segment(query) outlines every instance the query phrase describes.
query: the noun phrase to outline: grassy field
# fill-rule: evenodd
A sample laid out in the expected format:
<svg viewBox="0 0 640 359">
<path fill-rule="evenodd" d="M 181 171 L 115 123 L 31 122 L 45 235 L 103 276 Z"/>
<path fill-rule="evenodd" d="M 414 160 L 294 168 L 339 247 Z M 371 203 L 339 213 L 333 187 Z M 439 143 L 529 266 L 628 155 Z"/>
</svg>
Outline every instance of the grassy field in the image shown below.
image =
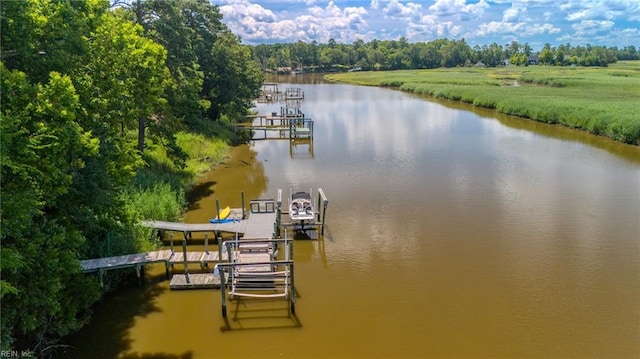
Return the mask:
<svg viewBox="0 0 640 359">
<path fill-rule="evenodd" d="M 621 142 L 640 145 L 640 61 L 621 61 L 606 68 L 596 67 L 565 67 L 543 66 L 488 68 L 448 68 L 425 70 L 410 70 L 379 72 L 351 72 L 326 75 L 327 80 L 363 85 L 396 87 L 409 92 L 471 103 L 478 106 L 495 109 L 500 112 L 543 122 L 562 125 L 609 137 Z"/>
</svg>

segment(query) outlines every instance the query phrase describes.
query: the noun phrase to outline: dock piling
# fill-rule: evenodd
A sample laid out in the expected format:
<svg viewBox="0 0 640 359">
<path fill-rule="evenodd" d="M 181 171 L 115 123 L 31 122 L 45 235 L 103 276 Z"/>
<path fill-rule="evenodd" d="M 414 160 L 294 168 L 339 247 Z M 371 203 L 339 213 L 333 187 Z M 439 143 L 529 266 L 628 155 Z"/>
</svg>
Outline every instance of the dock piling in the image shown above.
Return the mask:
<svg viewBox="0 0 640 359">
<path fill-rule="evenodd" d="M 290 299 L 291 313 L 295 315 L 295 295 L 294 272 L 293 249 L 293 240 L 291 240 L 288 244 L 288 256 L 287 260 L 291 260 L 290 268 L 290 293 L 289 295 Z M 286 233 L 285 236 L 286 238 Z"/>
<path fill-rule="evenodd" d="M 320 203 L 320 198 L 322 198 L 322 210 L 321 229 L 321 234 L 324 235 L 325 224 L 327 207 L 328 205 L 328 200 L 322 188 L 318 188 L 319 198 L 318 202 L 319 201 Z"/>
<path fill-rule="evenodd" d="M 220 208 L 219 201 L 220 200 L 216 199 L 216 220 L 220 220 Z"/>
<path fill-rule="evenodd" d="M 222 314 L 223 318 L 227 318 L 227 312 L 226 293 L 226 289 L 225 276 L 224 271 L 220 270 L 218 266 L 217 264 L 214 269 L 214 274 L 217 270 L 220 276 L 221 303 L 222 305 Z"/>
<path fill-rule="evenodd" d="M 282 189 L 278 189 L 277 195 L 276 210 L 277 214 L 276 215 L 276 237 L 281 237 L 280 229 L 281 225 L 282 203 Z"/>
<path fill-rule="evenodd" d="M 182 242 L 183 250 L 184 269 L 185 279 L 187 283 L 189 283 L 188 270 L 188 266 L 187 247 L 187 243 L 186 245 L 187 239 L 187 232 L 184 232 L 184 237 Z"/>
<path fill-rule="evenodd" d="M 245 200 L 244 191 L 242 191 L 241 194 L 241 201 L 242 215 L 242 219 L 245 219 Z"/>
</svg>

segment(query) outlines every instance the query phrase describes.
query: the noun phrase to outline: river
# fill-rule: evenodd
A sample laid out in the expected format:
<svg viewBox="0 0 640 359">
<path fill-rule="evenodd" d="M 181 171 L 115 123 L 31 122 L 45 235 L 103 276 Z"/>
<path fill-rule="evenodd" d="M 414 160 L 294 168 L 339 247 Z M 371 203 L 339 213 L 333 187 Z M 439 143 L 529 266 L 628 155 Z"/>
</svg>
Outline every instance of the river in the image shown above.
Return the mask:
<svg viewBox="0 0 640 359">
<path fill-rule="evenodd" d="M 279 88 L 300 87 L 306 94 L 300 109 L 315 122 L 313 143 L 292 145 L 286 140 L 256 141 L 234 149 L 234 157 L 224 166 L 204 176 L 191 197 L 193 201 L 184 221 L 198 223 L 213 217 L 216 198 L 224 206 L 239 207 L 241 190 L 247 198 L 274 198 L 277 192 L 322 187 L 329 198 L 326 233 L 320 240 L 295 240 L 296 316 L 288 315 L 286 301 L 243 301 L 231 306 L 228 321 L 222 320 L 219 290 L 169 291 L 163 266 L 152 267 L 145 286 L 126 288 L 108 296 L 95 309 L 92 322 L 72 339 L 73 356 L 88 358 L 488 358 L 504 357 L 525 358 L 636 358 L 640 349 L 640 149 L 564 128 L 540 124 L 448 102 L 436 102 L 389 89 L 325 83 L 314 77 L 284 76 Z M 281 104 L 258 104 L 259 113 L 279 111 Z"/>
</svg>

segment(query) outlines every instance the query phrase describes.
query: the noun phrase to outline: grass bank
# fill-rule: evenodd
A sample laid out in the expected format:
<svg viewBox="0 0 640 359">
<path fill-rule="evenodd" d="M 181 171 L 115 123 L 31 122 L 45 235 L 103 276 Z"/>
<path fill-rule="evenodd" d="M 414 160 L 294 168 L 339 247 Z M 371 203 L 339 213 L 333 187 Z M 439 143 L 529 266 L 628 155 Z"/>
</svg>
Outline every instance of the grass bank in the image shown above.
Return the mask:
<svg viewBox="0 0 640 359">
<path fill-rule="evenodd" d="M 611 138 L 629 144 L 640 145 L 640 61 L 621 61 L 606 68 L 594 67 L 561 67 L 543 66 L 488 68 L 448 68 L 424 70 L 409 70 L 378 72 L 354 72 L 325 75 L 328 80 L 362 85 L 395 87 L 409 92 L 471 103 L 478 106 L 494 109 L 500 112 L 552 124 L 558 124 Z"/>
<path fill-rule="evenodd" d="M 138 170 L 136 180 L 122 192 L 122 202 L 126 207 L 129 214 L 138 221 L 145 220 L 179 221 L 184 214 L 184 210 L 187 206 L 185 194 L 197 180 L 198 176 L 223 163 L 230 156 L 230 147 L 228 141 L 217 136 L 206 134 L 186 132 L 177 132 L 175 136 L 175 148 L 159 143 L 154 143 L 152 139 L 148 139 L 143 157 L 145 163 L 144 167 Z M 155 249 L 160 243 L 154 241 L 149 228 L 136 225 L 131 235 L 134 240 L 134 251 L 141 252 Z M 167 151 L 173 151 L 182 153 L 182 160 L 178 161 L 171 159 Z"/>
<path fill-rule="evenodd" d="M 183 215 L 183 211 L 186 206 L 184 193 L 196 182 L 198 176 L 221 164 L 228 158 L 230 151 L 230 145 L 224 140 L 216 137 L 200 134 L 184 132 L 180 132 L 175 134 L 177 150 L 184 154 L 184 160 L 180 161 L 171 160 L 167 152 L 167 147 L 159 144 L 153 144 L 148 147 L 144 155 L 146 166 L 139 171 L 134 185 L 139 193 L 149 193 L 148 198 L 142 201 L 137 201 L 136 205 L 145 219 L 159 219 L 172 221 L 177 220 Z M 165 210 L 161 210 L 159 204 L 165 204 Z"/>
</svg>

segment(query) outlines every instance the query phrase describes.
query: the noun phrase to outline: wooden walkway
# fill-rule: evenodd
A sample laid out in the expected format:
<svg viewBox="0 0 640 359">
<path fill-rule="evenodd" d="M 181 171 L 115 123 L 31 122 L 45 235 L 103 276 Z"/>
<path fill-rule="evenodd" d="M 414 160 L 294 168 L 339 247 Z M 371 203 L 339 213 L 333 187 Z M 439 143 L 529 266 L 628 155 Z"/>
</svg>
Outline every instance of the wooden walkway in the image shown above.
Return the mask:
<svg viewBox="0 0 640 359">
<path fill-rule="evenodd" d="M 185 274 L 176 275 L 169 286 L 173 289 L 211 288 L 219 287 L 219 279 L 212 279 L 213 273 L 195 274 L 189 274 L 187 268 L 188 264 L 199 264 L 201 268 L 217 263 L 228 261 L 228 255 L 219 248 L 215 250 L 208 250 L 208 233 L 213 233 L 215 238 L 219 238 L 219 232 L 235 233 L 244 238 L 256 239 L 273 238 L 276 234 L 278 214 L 274 200 L 254 200 L 250 202 L 251 213 L 248 218 L 242 219 L 243 209 L 233 209 L 229 217 L 232 222 L 224 223 L 185 223 L 158 221 L 152 221 L 144 222 L 143 225 L 162 231 L 177 232 L 183 233 L 182 245 L 183 251 L 174 251 L 173 236 L 171 235 L 171 249 L 161 250 L 144 253 L 132 254 L 85 260 L 79 262 L 84 273 L 98 272 L 102 284 L 106 271 L 125 268 L 135 268 L 139 281 L 141 281 L 142 267 L 149 264 L 160 263 L 165 263 L 167 277 L 169 273 L 169 268 L 177 264 L 185 264 Z M 187 251 L 187 242 L 193 232 L 200 233 L 205 233 L 205 251 Z M 240 259 L 240 254 L 234 254 L 233 258 Z"/>
<path fill-rule="evenodd" d="M 188 233 L 201 232 L 208 232 L 213 233 L 217 232 L 238 233 L 244 233 L 244 228 L 249 220 L 243 218 L 243 209 L 239 208 L 233 208 L 227 218 L 231 221 L 230 222 L 220 223 L 187 223 L 177 222 L 155 221 L 146 221 L 142 223 L 145 226 L 153 228 L 157 230 L 164 231 Z"/>
<path fill-rule="evenodd" d="M 80 262 L 82 268 L 82 272 L 86 273 L 95 272 L 100 270 L 126 268 L 133 267 L 137 265 L 141 265 L 168 261 L 173 253 L 169 250 L 160 250 L 151 252 L 110 257 L 94 259 L 82 260 Z"/>
</svg>

